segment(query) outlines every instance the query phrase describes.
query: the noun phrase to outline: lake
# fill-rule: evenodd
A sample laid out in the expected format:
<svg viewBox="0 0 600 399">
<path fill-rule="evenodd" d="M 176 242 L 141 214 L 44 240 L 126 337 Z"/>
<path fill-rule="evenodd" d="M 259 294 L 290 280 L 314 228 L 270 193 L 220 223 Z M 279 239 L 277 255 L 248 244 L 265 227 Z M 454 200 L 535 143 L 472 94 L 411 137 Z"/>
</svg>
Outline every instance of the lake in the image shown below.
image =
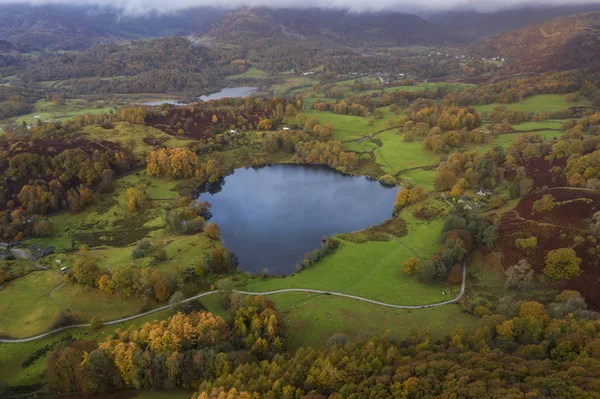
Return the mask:
<svg viewBox="0 0 600 399">
<path fill-rule="evenodd" d="M 168 104 L 172 105 L 181 106 L 186 105 L 186 103 L 179 102 L 173 99 L 168 99 L 166 100 L 161 100 L 146 102 L 142 103 L 142 105 L 151 106 L 159 106 L 163 104 Z"/>
<path fill-rule="evenodd" d="M 208 192 L 201 193 L 199 199 L 211 203 L 212 221 L 220 226 L 223 244 L 239 257 L 239 269 L 258 274 L 266 269 L 273 274 L 284 275 L 295 271 L 295 265 L 301 262 L 305 254 L 320 247 L 323 235 L 331 236 L 338 233 L 357 231 L 372 225 L 376 225 L 391 217 L 397 189 L 383 186 L 378 181 L 364 177 L 348 176 L 326 167 L 303 165 L 280 164 L 257 168 L 242 168 L 227 176 L 212 194 Z"/>
<path fill-rule="evenodd" d="M 223 98 L 231 98 L 246 97 L 258 91 L 258 87 L 248 87 L 242 86 L 244 87 L 223 88 L 220 92 L 200 96 L 199 99 L 203 101 L 216 100 Z"/>
</svg>

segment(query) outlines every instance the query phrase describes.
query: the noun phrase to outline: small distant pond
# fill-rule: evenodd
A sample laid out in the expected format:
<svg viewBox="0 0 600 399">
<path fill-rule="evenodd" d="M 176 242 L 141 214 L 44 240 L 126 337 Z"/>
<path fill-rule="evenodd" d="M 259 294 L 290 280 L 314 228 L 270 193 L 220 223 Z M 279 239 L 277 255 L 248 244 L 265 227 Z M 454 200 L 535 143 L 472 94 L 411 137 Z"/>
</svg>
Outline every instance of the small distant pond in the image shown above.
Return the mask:
<svg viewBox="0 0 600 399">
<path fill-rule="evenodd" d="M 179 106 L 186 105 L 186 103 L 179 102 L 173 99 L 170 99 L 166 100 L 161 100 L 153 101 L 142 103 L 142 105 L 151 106 L 159 106 L 163 104 L 167 104 Z"/>
<path fill-rule="evenodd" d="M 203 101 L 216 100 L 223 98 L 231 98 L 246 97 L 258 91 L 258 87 L 249 87 L 243 86 L 241 87 L 224 88 L 219 92 L 200 96 L 199 99 Z"/>
<path fill-rule="evenodd" d="M 295 271 L 295 265 L 301 262 L 305 254 L 320 247 L 323 235 L 331 236 L 338 233 L 357 231 L 372 225 L 376 225 L 391 217 L 397 189 L 383 186 L 377 181 L 363 177 L 348 176 L 326 167 L 300 165 L 280 164 L 257 168 L 238 169 L 216 184 L 204 188 L 198 199 L 211 203 L 212 221 L 219 225 L 224 245 L 238 256 L 240 269 L 248 272 L 259 273 L 266 269 L 273 274 L 284 275 Z"/>
</svg>

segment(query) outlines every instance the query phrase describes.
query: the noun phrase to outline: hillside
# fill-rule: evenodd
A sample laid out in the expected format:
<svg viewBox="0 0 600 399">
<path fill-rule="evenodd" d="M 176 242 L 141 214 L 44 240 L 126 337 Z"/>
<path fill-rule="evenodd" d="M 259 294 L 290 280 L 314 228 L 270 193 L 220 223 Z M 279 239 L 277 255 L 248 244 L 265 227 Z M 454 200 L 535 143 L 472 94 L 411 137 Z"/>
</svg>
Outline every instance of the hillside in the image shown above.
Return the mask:
<svg viewBox="0 0 600 399">
<path fill-rule="evenodd" d="M 505 66 L 508 72 L 514 73 L 577 69 L 588 70 L 596 70 L 599 66 L 597 62 L 600 51 L 600 12 L 596 12 L 557 18 L 540 24 L 534 25 L 492 37 L 474 46 L 474 53 L 483 57 L 491 57 L 500 56 L 507 59 Z"/>
<path fill-rule="evenodd" d="M 153 13 L 142 15 L 128 15 L 118 10 L 106 7 L 93 6 L 2 4 L 2 13 L 0 13 L 0 39 L 7 40 L 18 46 L 24 51 L 48 51 L 85 49 L 95 44 L 125 40 L 183 35 L 202 31 L 226 13 L 222 10 L 211 8 L 192 8 L 179 12 L 165 14 Z"/>
<path fill-rule="evenodd" d="M 504 33 L 523 28 L 529 25 L 542 23 L 554 18 L 595 11 L 600 11 L 600 4 L 588 4 L 586 5 L 573 5 L 550 7 L 537 6 L 492 12 L 488 13 L 468 10 L 454 10 L 434 13 L 426 16 L 427 20 L 453 32 L 471 41 L 478 41 L 490 36 Z"/>
<path fill-rule="evenodd" d="M 334 44 L 354 47 L 369 44 L 380 46 L 390 46 L 412 44 L 435 44 L 461 42 L 458 36 L 434 24 L 414 15 L 395 12 L 353 14 L 346 11 L 313 9 L 300 10 L 255 8 L 233 11 L 216 23 L 206 32 L 206 36 L 232 41 L 243 41 L 249 38 L 281 38 L 295 40 L 315 41 L 321 44 Z"/>
</svg>

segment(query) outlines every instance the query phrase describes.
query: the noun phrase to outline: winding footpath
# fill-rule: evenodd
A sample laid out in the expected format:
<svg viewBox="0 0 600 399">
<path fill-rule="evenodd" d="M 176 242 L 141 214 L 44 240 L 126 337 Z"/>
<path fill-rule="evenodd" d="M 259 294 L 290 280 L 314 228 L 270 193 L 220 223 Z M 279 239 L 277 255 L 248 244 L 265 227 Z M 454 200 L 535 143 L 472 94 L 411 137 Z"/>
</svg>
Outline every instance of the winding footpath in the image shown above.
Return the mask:
<svg viewBox="0 0 600 399">
<path fill-rule="evenodd" d="M 264 292 L 255 292 L 232 290 L 231 292 L 244 295 L 261 295 L 265 296 L 283 293 L 294 292 L 300 292 L 329 295 L 353 299 L 374 304 L 380 306 L 399 309 L 422 309 L 436 307 L 454 303 L 461 299 L 464 294 L 466 283 L 466 262 L 463 266 L 463 272 L 461 288 L 459 294 L 454 298 L 447 301 L 423 305 L 397 305 L 373 300 L 358 296 L 335 292 L 311 289 L 293 288 Z M 90 324 L 78 324 L 59 328 L 33 337 L 21 339 L 0 339 L 0 343 L 24 343 L 34 341 L 69 329 L 90 327 Z M 132 320 L 157 312 L 168 309 L 174 305 L 166 305 L 143 313 L 111 321 L 104 322 L 104 325 L 113 325 Z M 215 290 L 202 293 L 184 300 L 180 302 L 183 303 L 193 301 L 203 297 L 223 292 L 222 290 Z"/>
</svg>

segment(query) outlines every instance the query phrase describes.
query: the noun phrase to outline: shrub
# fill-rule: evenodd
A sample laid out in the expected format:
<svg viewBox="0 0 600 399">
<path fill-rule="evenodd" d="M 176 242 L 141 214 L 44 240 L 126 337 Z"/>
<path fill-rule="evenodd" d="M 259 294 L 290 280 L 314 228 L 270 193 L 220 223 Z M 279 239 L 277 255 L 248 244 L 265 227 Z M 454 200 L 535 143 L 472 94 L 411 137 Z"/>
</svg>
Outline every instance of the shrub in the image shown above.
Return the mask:
<svg viewBox="0 0 600 399">
<path fill-rule="evenodd" d="M 383 175 L 379 180 L 380 183 L 387 186 L 395 186 L 397 183 L 397 181 L 395 177 L 390 175 Z"/>
<path fill-rule="evenodd" d="M 532 237 L 526 238 L 517 238 L 515 241 L 515 246 L 518 248 L 525 249 L 532 248 L 536 248 L 538 244 L 537 237 L 533 236 Z"/>
<path fill-rule="evenodd" d="M 90 325 L 91 329 L 96 330 L 98 330 L 104 326 L 104 324 L 102 320 L 96 317 L 95 317 L 91 320 Z"/>
<path fill-rule="evenodd" d="M 536 212 L 552 211 L 555 206 L 554 197 L 550 194 L 548 194 L 543 196 L 540 200 L 535 201 L 533 205 L 533 210 Z"/>
<path fill-rule="evenodd" d="M 135 259 L 144 258 L 142 257 L 148 256 L 151 251 L 152 251 L 152 247 L 149 241 L 145 240 L 140 240 L 142 241 L 139 241 L 135 248 L 132 252 L 132 257 Z"/>
</svg>

